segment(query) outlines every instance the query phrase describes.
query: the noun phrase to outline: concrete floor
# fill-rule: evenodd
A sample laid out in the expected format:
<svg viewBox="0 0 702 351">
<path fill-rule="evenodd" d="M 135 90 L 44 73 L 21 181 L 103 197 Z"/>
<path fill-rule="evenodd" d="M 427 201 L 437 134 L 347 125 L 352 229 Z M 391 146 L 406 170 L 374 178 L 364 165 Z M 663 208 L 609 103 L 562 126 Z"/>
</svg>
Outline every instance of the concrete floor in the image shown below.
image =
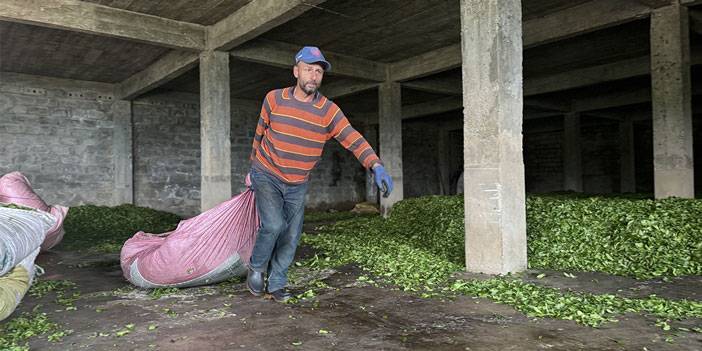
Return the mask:
<svg viewBox="0 0 702 351">
<path fill-rule="evenodd" d="M 41 256 L 38 263 L 48 271 L 41 279 L 65 279 L 76 283 L 82 297 L 76 302 L 77 310 L 69 311 L 55 303 L 53 293 L 39 299 L 27 296 L 16 313 L 30 310 L 39 304 L 38 310 L 47 313 L 52 320 L 73 331 L 60 342 L 48 342 L 45 337 L 32 339 L 29 346 L 37 350 L 366 350 L 630 350 L 702 350 L 702 333 L 676 332 L 671 342 L 664 340 L 673 334 L 655 326 L 656 317 L 633 314 L 619 317 L 619 322 L 593 328 L 562 320 L 530 318 L 508 306 L 494 303 L 488 300 L 463 297 L 453 300 L 423 299 L 402 292 L 376 287 L 356 281 L 363 272 L 351 265 L 320 273 L 330 288 L 316 289 L 317 297 L 292 305 L 285 305 L 249 295 L 242 283 L 226 283 L 213 286 L 184 289 L 159 299 L 152 298 L 147 291 L 134 288 L 122 278 L 117 255 L 87 255 L 66 251 L 54 251 Z M 626 296 L 656 294 L 667 297 L 701 299 L 702 277 L 677 278 L 670 282 L 654 281 L 646 282 L 597 274 L 579 274 L 576 279 L 564 277 L 560 272 L 546 272 L 546 278 L 536 280 L 536 271 L 527 274 L 525 279 L 542 284 L 582 291 L 617 293 Z M 701 320 L 685 320 L 674 325 L 687 327 L 702 326 Z M 132 332 L 119 338 L 114 334 L 129 324 L 135 324 Z M 312 250 L 304 247 L 298 254 L 308 256 Z M 311 277 L 302 274 L 299 283 Z"/>
</svg>

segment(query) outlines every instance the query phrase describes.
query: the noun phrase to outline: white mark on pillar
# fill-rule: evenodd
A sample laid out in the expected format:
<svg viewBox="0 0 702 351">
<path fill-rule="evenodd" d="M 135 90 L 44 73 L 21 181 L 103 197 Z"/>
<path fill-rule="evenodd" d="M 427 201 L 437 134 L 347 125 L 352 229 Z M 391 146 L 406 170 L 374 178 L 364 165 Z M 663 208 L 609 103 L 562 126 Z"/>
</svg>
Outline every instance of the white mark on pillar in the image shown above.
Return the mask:
<svg viewBox="0 0 702 351">
<path fill-rule="evenodd" d="M 487 200 L 490 205 L 490 212 L 486 214 L 488 223 L 499 223 L 500 221 L 502 210 L 502 185 L 499 183 L 480 183 L 479 185 L 481 189 L 487 196 Z"/>
</svg>

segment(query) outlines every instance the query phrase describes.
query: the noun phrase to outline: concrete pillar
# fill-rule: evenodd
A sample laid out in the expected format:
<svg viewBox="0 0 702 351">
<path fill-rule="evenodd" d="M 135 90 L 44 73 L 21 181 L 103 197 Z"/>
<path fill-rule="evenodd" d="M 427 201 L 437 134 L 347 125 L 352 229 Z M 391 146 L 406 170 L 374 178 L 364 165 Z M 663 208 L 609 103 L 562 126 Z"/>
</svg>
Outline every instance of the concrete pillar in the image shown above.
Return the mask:
<svg viewBox="0 0 702 351">
<path fill-rule="evenodd" d="M 482 1 L 460 0 L 461 22 L 464 129 L 464 179 L 466 247 L 466 266 L 468 271 L 495 274 L 502 274 L 524 270 L 527 266 L 526 247 L 525 183 L 522 147 L 523 90 L 522 77 L 522 30 L 521 1 L 486 0 Z"/>
<path fill-rule="evenodd" d="M 385 166 L 385 169 L 392 178 L 394 183 L 394 189 L 392 193 L 388 198 L 380 197 L 380 211 L 383 216 L 388 216 L 393 204 L 403 199 L 402 144 L 402 130 L 401 87 L 400 83 L 388 81 L 379 85 L 379 155 Z"/>
<path fill-rule="evenodd" d="M 378 204 L 378 193 L 377 188 L 373 179 L 373 174 L 371 170 L 366 170 L 366 184 L 365 201 L 371 203 Z M 378 141 L 377 143 L 378 135 L 378 124 L 370 124 L 366 123 L 364 130 L 364 137 L 369 143 L 374 150 L 378 150 Z"/>
<path fill-rule="evenodd" d="M 656 198 L 664 198 L 672 196 L 687 198 L 694 198 L 693 140 L 692 133 L 690 65 L 689 61 L 690 51 L 688 13 L 687 8 L 676 3 L 669 6 L 654 10 L 651 16 L 651 63 L 654 159 L 654 190 Z"/>
<path fill-rule="evenodd" d="M 437 157 L 440 190 L 440 194 L 444 195 L 448 195 L 452 193 L 451 189 L 449 169 L 449 130 L 446 126 L 442 125 L 439 130 L 438 140 Z"/>
<path fill-rule="evenodd" d="M 132 105 L 131 101 L 120 100 L 113 103 L 112 108 L 112 113 L 114 122 L 113 137 L 114 186 L 113 201 L 114 205 L 133 203 L 133 137 L 132 130 L 133 126 L 132 115 Z"/>
<path fill-rule="evenodd" d="M 635 172 L 635 153 L 634 134 L 633 121 L 628 117 L 619 123 L 620 146 L 620 169 L 621 173 L 620 182 L 620 193 L 632 193 L 636 191 Z"/>
<path fill-rule="evenodd" d="M 226 200 L 231 197 L 231 163 L 230 130 L 231 121 L 230 112 L 230 89 L 229 56 L 228 52 L 206 51 L 200 55 L 200 99 L 201 121 L 200 131 L 201 139 L 201 211 L 205 211 Z"/>
<path fill-rule="evenodd" d="M 583 192 L 582 157 L 580 130 L 580 113 L 569 113 L 564 115 L 563 152 L 563 165 L 564 169 L 563 176 L 563 182 L 564 190 L 568 190 L 580 192 Z"/>
</svg>

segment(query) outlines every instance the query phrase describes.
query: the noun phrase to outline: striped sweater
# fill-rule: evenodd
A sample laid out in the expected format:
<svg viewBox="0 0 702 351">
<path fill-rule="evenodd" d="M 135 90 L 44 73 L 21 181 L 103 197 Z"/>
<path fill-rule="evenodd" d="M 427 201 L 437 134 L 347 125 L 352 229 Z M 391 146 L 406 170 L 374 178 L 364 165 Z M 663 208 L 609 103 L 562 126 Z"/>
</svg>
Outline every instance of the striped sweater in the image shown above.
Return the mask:
<svg viewBox="0 0 702 351">
<path fill-rule="evenodd" d="M 320 159 L 326 141 L 333 137 L 355 156 L 366 169 L 381 161 L 367 141 L 351 126 L 346 117 L 337 105 L 319 93 L 312 102 L 300 102 L 293 97 L 293 87 L 269 91 L 263 102 L 253 144 L 251 159 L 254 167 L 268 171 L 284 182 L 290 184 L 300 184 L 306 182 L 312 169 Z"/>
</svg>

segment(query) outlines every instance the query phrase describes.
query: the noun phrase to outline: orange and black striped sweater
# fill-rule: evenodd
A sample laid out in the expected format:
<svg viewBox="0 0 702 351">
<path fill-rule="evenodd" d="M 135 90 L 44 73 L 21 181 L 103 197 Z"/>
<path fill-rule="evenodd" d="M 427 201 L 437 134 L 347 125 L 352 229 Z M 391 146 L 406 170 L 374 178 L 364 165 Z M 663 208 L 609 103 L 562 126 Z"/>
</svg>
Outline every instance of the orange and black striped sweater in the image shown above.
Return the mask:
<svg viewBox="0 0 702 351">
<path fill-rule="evenodd" d="M 354 154 L 361 164 L 367 169 L 380 162 L 379 158 L 366 140 L 351 126 L 346 117 L 337 105 L 319 93 L 312 102 L 300 102 L 293 97 L 293 87 L 269 91 L 263 102 L 259 119 L 254 138 L 251 159 L 254 167 L 268 171 L 284 182 L 290 184 L 300 184 L 306 182 L 312 169 L 320 159 L 326 141 L 333 137 Z"/>
</svg>

